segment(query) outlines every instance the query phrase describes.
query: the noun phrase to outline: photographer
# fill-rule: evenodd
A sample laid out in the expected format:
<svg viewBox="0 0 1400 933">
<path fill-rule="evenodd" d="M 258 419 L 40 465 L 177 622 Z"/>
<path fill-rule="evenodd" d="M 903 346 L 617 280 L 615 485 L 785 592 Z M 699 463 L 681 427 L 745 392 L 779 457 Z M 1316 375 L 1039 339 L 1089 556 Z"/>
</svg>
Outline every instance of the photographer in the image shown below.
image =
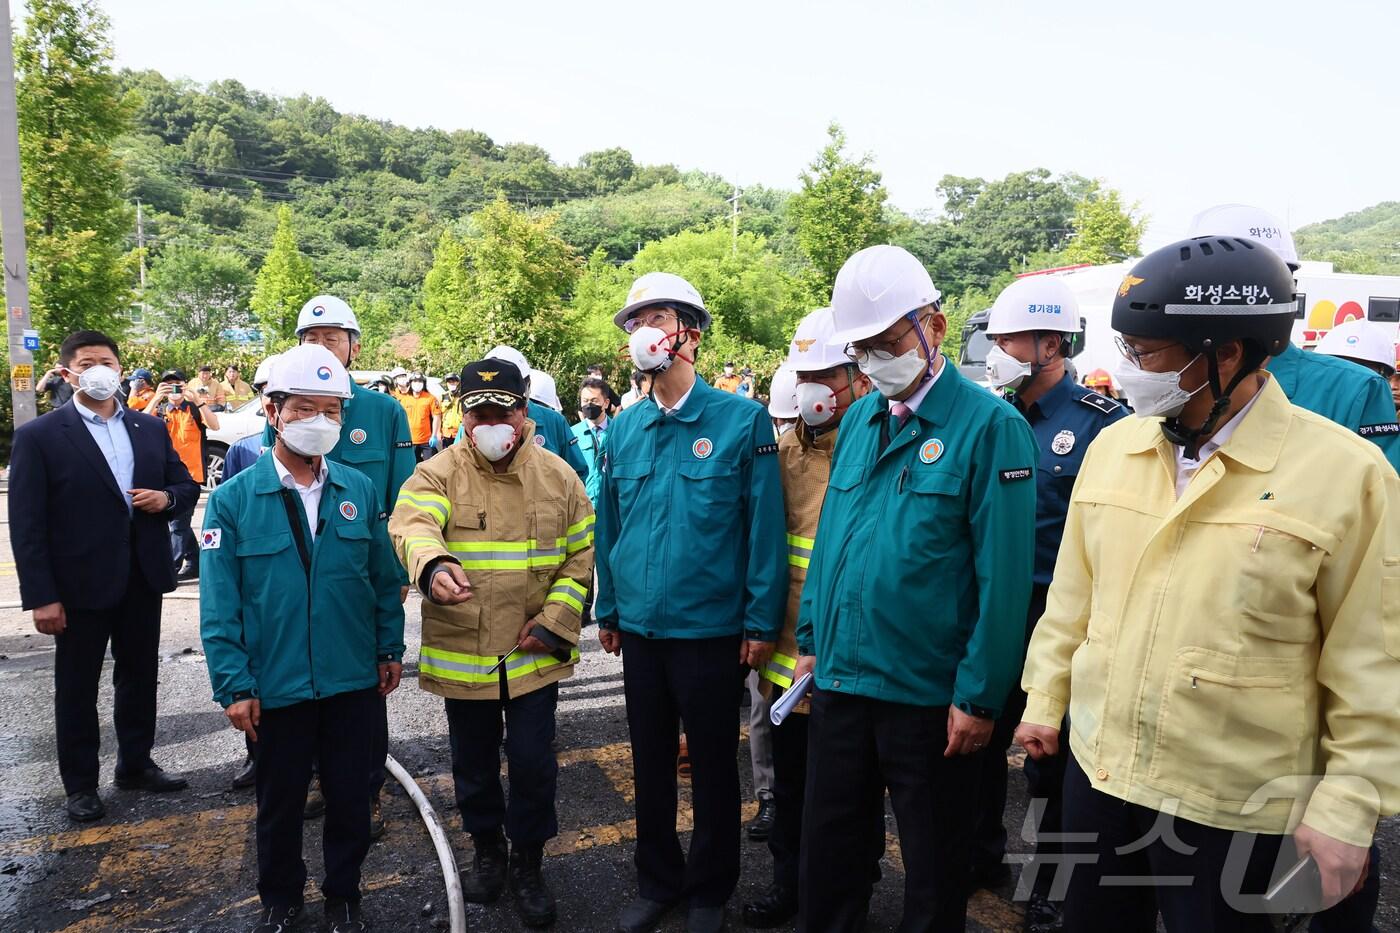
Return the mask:
<svg viewBox="0 0 1400 933">
<path fill-rule="evenodd" d="M 205 440 L 208 429 L 219 429 L 218 418 L 204 397 L 189 385 L 182 370 L 167 370 L 161 377 L 146 411 L 164 421 L 176 452 L 196 483 L 203 484 L 205 479 Z M 198 577 L 199 552 L 191 526 L 191 520 L 197 500 L 179 504 L 169 523 L 173 559 L 178 580 L 192 580 Z"/>
</svg>

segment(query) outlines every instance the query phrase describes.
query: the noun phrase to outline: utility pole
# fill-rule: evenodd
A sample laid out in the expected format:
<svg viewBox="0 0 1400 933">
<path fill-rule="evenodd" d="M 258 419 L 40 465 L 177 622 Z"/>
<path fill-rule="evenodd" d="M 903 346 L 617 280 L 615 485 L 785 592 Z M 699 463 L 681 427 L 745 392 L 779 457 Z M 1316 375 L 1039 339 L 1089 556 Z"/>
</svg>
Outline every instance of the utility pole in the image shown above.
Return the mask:
<svg viewBox="0 0 1400 933">
<path fill-rule="evenodd" d="M 737 255 L 737 244 L 738 228 L 740 209 L 740 201 L 742 192 L 736 182 L 734 186 L 734 195 L 728 200 L 732 207 L 731 217 L 732 221 L 732 253 Z"/>
<path fill-rule="evenodd" d="M 32 420 L 37 414 L 34 389 L 33 351 L 38 350 L 38 333 L 31 328 L 27 263 L 18 138 L 16 83 L 9 0 L 0 0 L 0 16 L 3 20 L 3 38 L 0 42 L 0 248 L 3 252 L 5 298 L 14 427 L 18 427 Z"/>
<path fill-rule="evenodd" d="M 140 330 L 144 333 L 147 323 L 148 307 L 145 301 L 146 273 L 143 213 L 141 200 L 138 198 L 136 202 L 136 232 L 139 257 L 139 274 L 141 321 Z"/>
</svg>

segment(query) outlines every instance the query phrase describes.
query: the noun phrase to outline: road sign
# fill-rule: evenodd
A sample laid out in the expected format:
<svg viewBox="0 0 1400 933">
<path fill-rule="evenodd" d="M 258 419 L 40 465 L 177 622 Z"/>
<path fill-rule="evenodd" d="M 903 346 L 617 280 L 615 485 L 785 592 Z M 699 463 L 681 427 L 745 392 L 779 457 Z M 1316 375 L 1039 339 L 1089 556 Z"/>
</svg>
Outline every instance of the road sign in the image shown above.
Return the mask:
<svg viewBox="0 0 1400 933">
<path fill-rule="evenodd" d="M 31 329 L 25 329 L 23 332 L 23 345 L 26 350 L 32 351 L 38 351 L 40 347 L 39 335 L 37 330 Z"/>
</svg>

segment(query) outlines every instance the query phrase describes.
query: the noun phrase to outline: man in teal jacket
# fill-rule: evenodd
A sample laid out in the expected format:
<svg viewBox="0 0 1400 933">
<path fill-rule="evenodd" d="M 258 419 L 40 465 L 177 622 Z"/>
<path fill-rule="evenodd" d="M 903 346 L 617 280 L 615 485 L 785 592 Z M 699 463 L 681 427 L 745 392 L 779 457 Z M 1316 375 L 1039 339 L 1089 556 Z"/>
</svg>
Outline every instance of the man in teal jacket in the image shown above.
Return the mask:
<svg viewBox="0 0 1400 933">
<path fill-rule="evenodd" d="M 326 458 L 358 470 L 370 479 L 375 489 L 375 507 L 386 521 L 397 501 L 399 489 L 417 466 L 404 407 L 393 397 L 364 388 L 351 382 L 352 396 L 344 407 L 341 437 Z M 319 345 L 330 351 L 347 370 L 360 350 L 360 327 L 352 309 L 344 300 L 332 295 L 318 295 L 307 301 L 299 313 L 296 334 L 300 343 Z M 376 756 L 368 778 L 372 812 L 372 835 L 377 839 L 384 827 L 380 812 L 380 792 L 385 780 L 384 759 L 388 751 L 387 711 L 382 703 L 374 729 Z M 234 780 L 235 787 L 253 783 L 254 750 L 251 746 L 247 765 Z M 323 805 L 319 789 L 313 785 L 307 816 L 316 816 Z M 400 566 L 400 601 L 407 597 L 409 579 Z M 275 437 L 270 423 L 264 430 L 263 446 L 271 446 Z"/>
<path fill-rule="evenodd" d="M 396 687 L 400 678 L 404 619 L 399 596 L 399 572 L 374 486 L 363 474 L 325 459 L 340 436 L 342 406 L 351 396 L 349 374 L 326 348 L 303 344 L 278 357 L 265 392 L 265 412 L 278 433 L 272 449 L 210 496 L 201 541 L 206 570 L 200 580 L 201 632 L 215 698 L 234 725 L 259 744 L 257 842 L 261 915 L 255 933 L 289 928 L 300 912 L 306 872 L 301 856 L 303 813 L 313 761 L 319 762 L 326 809 L 323 845 L 326 874 L 322 887 L 333 932 L 361 932 L 359 875 L 370 841 L 370 803 L 365 782 L 375 753 L 374 728 L 380 700 Z"/>
<path fill-rule="evenodd" d="M 1010 405 L 966 379 L 937 350 L 947 330 L 937 291 L 919 260 L 898 247 L 876 246 L 853 255 L 837 276 L 832 301 L 838 339 L 878 389 L 855 404 L 844 417 L 799 614 L 797 676 L 814 668 L 807 794 L 801 857 L 801 914 L 809 929 L 854 930 L 862 928 L 883 843 L 867 831 L 888 787 L 899 827 L 906 879 L 903 930 L 963 929 L 966 909 L 966 871 L 980 757 L 1021 666 L 1034 557 L 1037 447 L 1032 430 Z"/>
<path fill-rule="evenodd" d="M 740 695 L 747 669 L 765 666 L 782 625 L 787 591 L 786 536 L 781 483 L 771 422 L 758 403 L 714 389 L 694 374 L 694 351 L 711 319 L 698 292 L 680 276 L 651 272 L 637 280 L 615 322 L 627 332 L 637 369 L 655 374 L 652 395 L 619 414 L 609 435 L 597 512 L 598 593 L 595 608 L 603 649 L 624 655 L 624 681 L 635 781 L 639 898 L 623 910 L 618 930 L 647 931 L 676 903 L 688 903 L 687 930 L 697 933 L 722 929 L 725 905 L 739 878 L 740 805 L 737 754 Z M 694 828 L 688 857 L 684 855 L 676 831 L 678 724 L 683 720 L 692 770 Z"/>
</svg>

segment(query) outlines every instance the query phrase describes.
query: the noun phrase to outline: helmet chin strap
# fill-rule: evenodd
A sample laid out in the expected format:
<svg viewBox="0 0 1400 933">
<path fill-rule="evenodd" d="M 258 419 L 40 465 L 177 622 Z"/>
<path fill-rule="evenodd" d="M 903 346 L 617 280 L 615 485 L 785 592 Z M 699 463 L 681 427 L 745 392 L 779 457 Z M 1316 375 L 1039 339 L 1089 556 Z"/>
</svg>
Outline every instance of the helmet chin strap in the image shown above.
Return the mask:
<svg viewBox="0 0 1400 933">
<path fill-rule="evenodd" d="M 1174 444 L 1181 446 L 1186 457 L 1192 460 L 1197 459 L 1202 440 L 1214 432 L 1220 420 L 1229 409 L 1232 393 L 1255 368 L 1247 364 L 1249 355 L 1247 349 L 1242 356 L 1240 370 L 1222 392 L 1216 348 L 1208 341 L 1202 351 L 1208 364 L 1208 383 L 1214 402 L 1202 424 L 1195 428 L 1186 428 L 1178 416 L 1166 419 L 1162 423 L 1163 434 Z"/>
</svg>

